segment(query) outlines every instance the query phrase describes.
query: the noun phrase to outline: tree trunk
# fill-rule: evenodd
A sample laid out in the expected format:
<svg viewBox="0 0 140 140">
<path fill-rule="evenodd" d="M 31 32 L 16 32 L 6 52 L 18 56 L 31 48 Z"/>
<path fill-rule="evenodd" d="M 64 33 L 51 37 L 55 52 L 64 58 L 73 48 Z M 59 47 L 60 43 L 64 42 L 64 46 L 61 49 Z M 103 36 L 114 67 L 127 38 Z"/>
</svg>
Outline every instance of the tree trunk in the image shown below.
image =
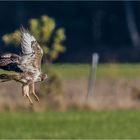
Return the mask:
<svg viewBox="0 0 140 140">
<path fill-rule="evenodd" d="M 134 17 L 133 10 L 132 9 L 131 2 L 129 1 L 125 1 L 124 4 L 125 10 L 126 20 L 130 36 L 134 47 L 139 48 L 140 48 L 140 38 L 139 33 L 137 29 L 136 23 Z"/>
</svg>

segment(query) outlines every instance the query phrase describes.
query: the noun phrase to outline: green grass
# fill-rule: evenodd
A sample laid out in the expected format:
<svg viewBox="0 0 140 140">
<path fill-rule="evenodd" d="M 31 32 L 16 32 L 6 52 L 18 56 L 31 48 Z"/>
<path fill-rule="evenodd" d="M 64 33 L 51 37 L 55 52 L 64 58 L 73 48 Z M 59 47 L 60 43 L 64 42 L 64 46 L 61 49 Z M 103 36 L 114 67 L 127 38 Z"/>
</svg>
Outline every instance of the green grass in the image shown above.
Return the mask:
<svg viewBox="0 0 140 140">
<path fill-rule="evenodd" d="M 97 78 L 136 78 L 140 77 L 140 64 L 117 64 L 113 63 L 115 64 L 99 64 L 97 70 Z M 63 78 L 65 79 L 82 78 L 88 78 L 91 70 L 91 66 L 88 64 L 54 64 L 53 67 L 56 72 Z M 3 73 L 12 73 L 7 71 L 2 70 L 0 70 L 0 74 Z"/>
<path fill-rule="evenodd" d="M 97 69 L 97 78 L 129 78 L 135 78 L 140 77 L 140 64 L 100 64 Z M 88 64 L 55 64 L 53 66 L 55 70 L 56 71 L 64 78 L 88 78 L 90 70 L 91 70 L 91 66 Z"/>
<path fill-rule="evenodd" d="M 57 112 L 35 113 L 15 113 L 1 113 L 0 116 L 0 138 L 34 138 L 32 139 L 39 138 L 57 138 L 61 139 L 72 138 L 107 138 L 105 139 L 114 138 L 127 138 L 125 139 L 132 138 L 140 138 L 140 132 L 139 134 L 140 128 L 140 111 L 106 111 L 85 112 L 87 111 L 79 112 L 74 112 L 70 111 L 72 112 L 67 112 L 63 113 Z"/>
</svg>

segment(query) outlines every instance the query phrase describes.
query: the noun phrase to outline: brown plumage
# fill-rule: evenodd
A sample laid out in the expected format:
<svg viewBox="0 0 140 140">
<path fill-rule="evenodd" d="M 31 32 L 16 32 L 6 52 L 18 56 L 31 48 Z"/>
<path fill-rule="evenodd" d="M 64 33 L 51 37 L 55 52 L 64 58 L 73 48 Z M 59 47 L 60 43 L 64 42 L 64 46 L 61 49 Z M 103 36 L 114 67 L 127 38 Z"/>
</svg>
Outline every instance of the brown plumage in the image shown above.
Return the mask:
<svg viewBox="0 0 140 140">
<path fill-rule="evenodd" d="M 43 51 L 39 44 L 37 42 L 35 38 L 26 30 L 22 27 L 21 32 L 21 41 L 22 55 L 13 54 L 11 53 L 5 54 L 0 56 L 0 68 L 6 70 L 16 72 L 13 74 L 2 74 L 0 75 L 0 79 L 4 82 L 11 80 L 15 80 L 16 82 L 20 82 L 22 85 L 22 94 L 28 98 L 31 104 L 33 104 L 33 102 L 31 98 L 30 97 L 29 93 L 33 94 L 36 100 L 39 101 L 39 99 L 37 95 L 35 94 L 34 83 L 42 81 L 46 79 L 47 77 L 47 75 L 42 73 L 41 70 L 41 60 L 43 55 Z"/>
</svg>

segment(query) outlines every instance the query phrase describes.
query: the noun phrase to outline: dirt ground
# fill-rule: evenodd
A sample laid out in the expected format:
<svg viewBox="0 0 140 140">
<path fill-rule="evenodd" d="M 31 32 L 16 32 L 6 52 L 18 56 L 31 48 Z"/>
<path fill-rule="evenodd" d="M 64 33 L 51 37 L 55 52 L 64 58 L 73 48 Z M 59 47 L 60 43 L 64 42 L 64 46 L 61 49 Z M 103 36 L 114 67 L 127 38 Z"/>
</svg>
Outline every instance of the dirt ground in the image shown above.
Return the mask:
<svg viewBox="0 0 140 140">
<path fill-rule="evenodd" d="M 94 85 L 92 94 L 87 97 L 88 85 L 88 81 L 85 79 L 71 79 L 67 80 L 64 80 L 63 83 L 64 91 L 64 95 L 54 97 L 54 94 L 53 96 L 49 95 L 47 100 L 43 96 L 40 100 L 40 104 L 35 102 L 34 107 L 38 111 L 44 111 L 47 107 L 51 106 L 47 103 L 51 101 L 51 105 L 55 106 L 60 107 L 60 110 L 66 110 L 67 108 L 82 109 L 91 109 L 95 110 L 106 109 L 139 109 L 140 107 L 140 79 L 102 79 L 96 80 L 95 85 Z M 21 84 L 14 82 L 10 82 L 4 83 L 0 83 L 0 111 L 5 110 L 25 110 L 27 109 L 32 111 L 33 107 L 29 107 L 30 106 L 27 99 L 26 98 L 22 96 L 21 89 Z M 38 83 L 36 86 L 37 93 L 39 93 L 40 86 Z"/>
</svg>

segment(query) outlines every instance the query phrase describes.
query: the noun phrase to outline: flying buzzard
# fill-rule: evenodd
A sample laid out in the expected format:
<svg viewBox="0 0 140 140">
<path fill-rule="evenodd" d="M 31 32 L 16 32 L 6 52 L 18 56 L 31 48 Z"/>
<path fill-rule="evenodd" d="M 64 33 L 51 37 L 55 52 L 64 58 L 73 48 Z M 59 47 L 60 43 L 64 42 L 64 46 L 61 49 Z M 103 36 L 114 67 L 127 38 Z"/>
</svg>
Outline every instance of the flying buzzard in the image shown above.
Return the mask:
<svg viewBox="0 0 140 140">
<path fill-rule="evenodd" d="M 30 97 L 29 93 L 32 93 L 37 101 L 39 101 L 39 99 L 35 92 L 34 85 L 34 83 L 42 81 L 46 79 L 47 77 L 47 75 L 42 73 L 41 70 L 41 60 L 43 55 L 43 51 L 39 44 L 37 42 L 35 38 L 26 30 L 22 27 L 20 31 L 21 31 L 21 43 L 22 55 L 20 55 L 9 53 L 5 54 L 0 56 L 0 68 L 6 70 L 16 72 L 13 74 L 1 74 L 0 76 L 1 82 L 5 82 L 10 80 L 14 80 L 17 82 L 23 83 L 22 84 L 22 94 L 28 98 L 31 104 L 33 104 L 33 102 L 31 98 Z"/>
</svg>

